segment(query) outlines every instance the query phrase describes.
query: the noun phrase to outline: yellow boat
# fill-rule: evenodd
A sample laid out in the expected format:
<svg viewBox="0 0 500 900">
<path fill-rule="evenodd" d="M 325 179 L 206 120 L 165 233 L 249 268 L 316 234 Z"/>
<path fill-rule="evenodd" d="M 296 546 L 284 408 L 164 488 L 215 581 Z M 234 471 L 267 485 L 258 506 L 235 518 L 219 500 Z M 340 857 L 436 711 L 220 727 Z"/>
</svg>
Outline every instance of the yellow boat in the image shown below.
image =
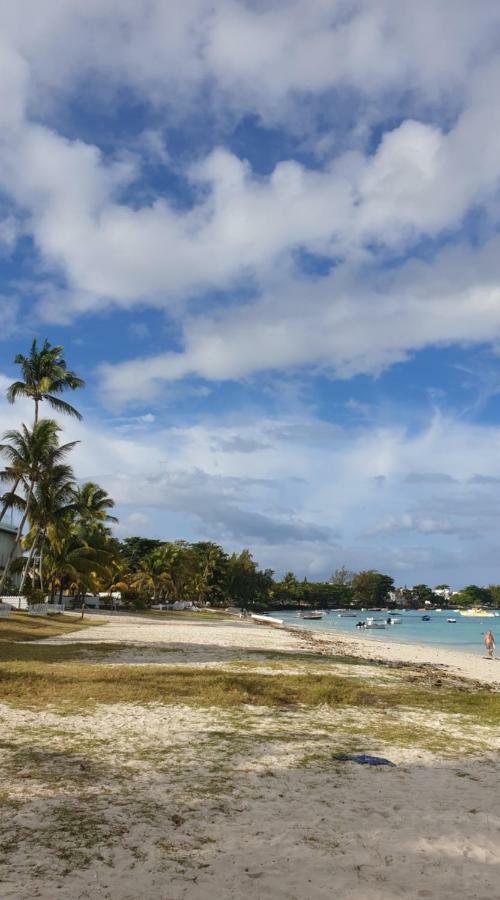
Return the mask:
<svg viewBox="0 0 500 900">
<path fill-rule="evenodd" d="M 471 609 L 460 611 L 460 615 L 464 617 L 490 618 L 496 617 L 495 616 L 494 612 L 482 610 L 478 608 L 471 608 Z"/>
</svg>

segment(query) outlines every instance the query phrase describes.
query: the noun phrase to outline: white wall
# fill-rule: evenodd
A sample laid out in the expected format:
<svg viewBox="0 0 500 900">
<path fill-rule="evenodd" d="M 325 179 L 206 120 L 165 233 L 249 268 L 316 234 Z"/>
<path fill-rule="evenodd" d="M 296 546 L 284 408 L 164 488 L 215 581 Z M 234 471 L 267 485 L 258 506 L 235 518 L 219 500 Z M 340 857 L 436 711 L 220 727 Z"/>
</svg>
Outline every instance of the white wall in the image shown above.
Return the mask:
<svg viewBox="0 0 500 900">
<path fill-rule="evenodd" d="M 10 554 L 15 538 L 16 529 L 6 526 L 2 523 L 0 526 L 0 570 L 4 569 L 7 560 Z M 21 555 L 21 551 L 18 551 L 17 555 Z"/>
</svg>

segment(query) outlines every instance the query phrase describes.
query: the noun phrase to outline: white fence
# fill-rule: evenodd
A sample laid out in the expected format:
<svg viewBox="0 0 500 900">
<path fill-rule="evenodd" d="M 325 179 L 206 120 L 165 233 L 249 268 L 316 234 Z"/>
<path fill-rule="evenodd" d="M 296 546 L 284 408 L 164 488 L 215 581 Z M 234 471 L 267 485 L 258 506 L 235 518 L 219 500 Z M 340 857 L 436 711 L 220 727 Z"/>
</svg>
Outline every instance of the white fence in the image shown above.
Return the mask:
<svg viewBox="0 0 500 900">
<path fill-rule="evenodd" d="M 29 606 L 28 611 L 30 615 L 43 616 L 56 614 L 64 612 L 64 606 L 59 604 L 40 603 Z"/>
<path fill-rule="evenodd" d="M 24 610 L 28 609 L 28 603 L 26 597 L 22 596 L 11 596 L 5 595 L 0 597 L 0 602 L 8 604 L 14 609 L 19 609 Z"/>
<path fill-rule="evenodd" d="M 0 617 L 6 617 L 11 612 L 15 610 L 25 610 L 31 615 L 49 615 L 63 613 L 65 610 L 64 604 L 48 603 L 47 602 L 29 605 L 25 596 L 2 596 L 0 599 Z"/>
</svg>

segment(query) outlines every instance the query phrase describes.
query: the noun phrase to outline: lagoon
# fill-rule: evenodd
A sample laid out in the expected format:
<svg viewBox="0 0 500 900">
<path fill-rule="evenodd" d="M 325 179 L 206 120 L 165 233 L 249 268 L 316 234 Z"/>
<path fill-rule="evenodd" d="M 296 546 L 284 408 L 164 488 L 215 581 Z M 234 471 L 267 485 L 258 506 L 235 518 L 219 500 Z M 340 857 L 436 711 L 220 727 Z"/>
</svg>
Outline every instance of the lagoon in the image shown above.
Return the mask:
<svg viewBox="0 0 500 900">
<path fill-rule="evenodd" d="M 337 610 L 326 612 L 322 620 L 304 620 L 298 617 L 295 611 L 285 611 L 276 610 L 269 614 L 282 619 L 286 625 L 296 625 L 317 631 L 337 632 L 344 635 L 362 635 L 375 641 L 380 640 L 411 644 L 430 645 L 480 652 L 483 647 L 483 635 L 490 628 L 500 643 L 500 616 L 496 618 L 463 618 L 458 611 L 448 610 L 440 612 L 429 611 L 430 621 L 422 621 L 423 613 L 412 610 L 398 612 L 397 616 L 402 620 L 400 625 L 386 626 L 385 630 L 356 629 L 356 622 L 372 616 L 377 619 L 385 619 L 388 614 L 384 612 L 356 611 L 355 618 L 341 618 Z M 447 623 L 449 617 L 456 618 L 456 623 Z"/>
</svg>

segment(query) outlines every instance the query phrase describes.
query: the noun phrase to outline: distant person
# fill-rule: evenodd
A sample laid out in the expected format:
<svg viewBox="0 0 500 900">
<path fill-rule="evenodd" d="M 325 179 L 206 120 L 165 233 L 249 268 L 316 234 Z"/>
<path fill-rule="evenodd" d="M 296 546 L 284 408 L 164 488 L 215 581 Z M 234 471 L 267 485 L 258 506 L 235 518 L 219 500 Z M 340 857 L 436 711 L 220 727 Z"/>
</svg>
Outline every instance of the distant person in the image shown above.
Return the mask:
<svg viewBox="0 0 500 900">
<path fill-rule="evenodd" d="M 495 643 L 494 636 L 491 630 L 488 630 L 484 636 L 484 642 L 486 650 L 486 658 L 493 659 L 493 655 L 495 648 Z"/>
</svg>

